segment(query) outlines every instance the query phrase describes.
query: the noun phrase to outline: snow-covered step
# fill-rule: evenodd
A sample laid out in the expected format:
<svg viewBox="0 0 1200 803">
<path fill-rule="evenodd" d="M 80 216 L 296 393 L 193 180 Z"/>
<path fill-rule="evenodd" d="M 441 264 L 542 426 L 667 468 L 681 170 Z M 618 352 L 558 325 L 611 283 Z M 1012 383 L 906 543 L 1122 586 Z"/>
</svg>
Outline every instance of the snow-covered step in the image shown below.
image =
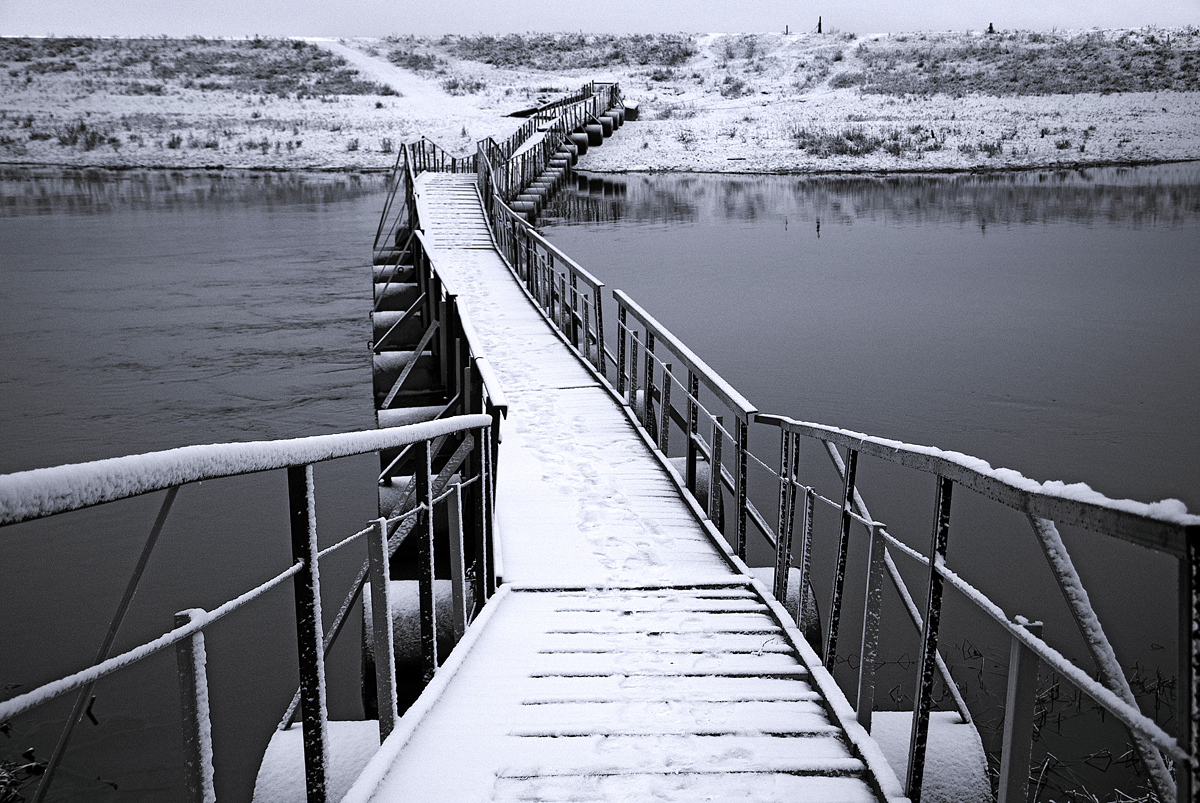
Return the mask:
<svg viewBox="0 0 1200 803">
<path fill-rule="evenodd" d="M 615 801 L 669 803 L 692 803 L 696 801 L 742 803 L 812 801 L 822 803 L 865 803 L 877 800 L 863 782 L 856 778 L 809 776 L 783 773 L 685 774 L 667 772 L 659 774 L 553 777 L 505 779 L 498 783 L 493 801 L 541 801 L 548 803 L 555 801 Z"/>
<path fill-rule="evenodd" d="M 659 701 L 690 700 L 700 702 L 738 702 L 784 700 L 817 700 L 821 695 L 801 676 L 760 678 L 755 684 L 748 684 L 740 677 L 714 675 L 700 676 L 646 676 L 597 675 L 584 677 L 542 677 L 536 685 L 531 685 L 526 695 L 519 700 L 522 705 L 537 705 L 561 702 L 602 702 L 650 700 Z"/>
<path fill-rule="evenodd" d="M 651 674 L 744 676 L 749 675 L 788 675 L 803 671 L 802 665 L 789 654 L 777 652 L 726 652 L 711 644 L 707 650 L 683 651 L 652 651 L 620 652 L 616 651 L 540 652 L 538 664 L 540 676 L 586 676 L 598 673 L 630 676 Z"/>
<path fill-rule="evenodd" d="M 757 735 L 723 735 L 699 740 L 685 736 L 597 736 L 542 739 L 528 751 L 537 757 L 529 762 L 515 762 L 501 769 L 501 777 L 514 777 L 561 773 L 565 770 L 589 774 L 633 773 L 642 770 L 661 771 L 666 766 L 681 772 L 705 771 L 718 765 L 725 771 L 741 772 L 771 770 L 812 771 L 821 762 L 841 761 L 847 770 L 859 773 L 863 764 L 852 757 L 844 741 L 834 737 L 817 737 L 799 740 Z"/>
<path fill-rule="evenodd" d="M 346 798 L 346 803 L 408 799 L 517 801 L 764 800 L 865 801 L 900 800 L 899 784 L 877 748 L 856 724 L 845 700 L 831 702 L 822 693 L 836 687 L 798 632 L 760 599 L 785 651 L 746 652 L 744 634 L 722 631 L 662 630 L 681 649 L 674 652 L 603 652 L 612 634 L 593 632 L 595 650 L 557 651 L 563 637 L 582 613 L 564 608 L 588 600 L 637 603 L 671 600 L 672 588 L 579 592 L 504 587 L 488 606 L 431 684 L 380 749 Z M 671 663 L 680 656 L 706 656 L 717 662 L 787 662 L 783 672 L 693 674 L 693 665 Z M 652 672 L 620 663 L 630 657 L 655 661 Z M 697 601 L 696 588 L 677 590 L 680 603 Z M 569 657 L 579 672 L 560 673 L 560 662 Z M 587 648 L 588 634 L 575 630 L 569 638 Z M 740 590 L 756 595 L 748 580 Z"/>
</svg>

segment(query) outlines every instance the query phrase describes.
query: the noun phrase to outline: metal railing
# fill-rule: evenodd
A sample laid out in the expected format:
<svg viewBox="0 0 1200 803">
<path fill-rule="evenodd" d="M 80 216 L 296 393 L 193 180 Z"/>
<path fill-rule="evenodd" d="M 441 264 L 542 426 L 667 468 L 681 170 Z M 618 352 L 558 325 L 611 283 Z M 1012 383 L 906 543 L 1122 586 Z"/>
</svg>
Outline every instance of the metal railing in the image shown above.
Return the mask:
<svg viewBox="0 0 1200 803">
<path fill-rule="evenodd" d="M 1001 751 L 1000 801 L 1007 803 L 1026 800 L 1038 660 L 1047 664 L 1125 725 L 1159 799 L 1200 800 L 1196 745 L 1200 743 L 1197 681 L 1200 677 L 1200 598 L 1197 575 L 1200 517 L 1092 494 L 1079 498 L 1008 471 L 982 470 L 976 459 L 756 412 L 756 408 L 625 293 L 615 289 L 617 354 L 604 348 L 602 283 L 555 248 L 496 195 L 489 206 L 495 237 L 517 278 L 579 356 L 594 369 L 680 478 L 716 531 L 724 535 L 739 558 L 747 558 L 747 532 L 756 531 L 775 554 L 773 593 L 786 600 L 791 568 L 799 569 L 798 611 L 805 611 L 810 587 L 815 508 L 819 502 L 837 511 L 838 527 L 828 618 L 819 648 L 830 671 L 837 660 L 849 549 L 857 530 L 866 534 L 865 598 L 855 695 L 859 721 L 869 730 L 874 703 L 883 581 L 886 575 L 920 637 L 909 759 L 904 771 L 907 794 L 920 803 L 934 678 L 939 676 L 955 709 L 966 723 L 972 716 L 938 649 L 943 589 L 947 584 L 1011 635 L 1008 705 Z M 1080 527 L 1177 558 L 1180 629 L 1179 702 L 1188 726 L 1177 740 L 1141 712 L 1058 534 L 1057 525 Z M 1040 638 L 1040 625 L 1008 613 L 946 566 L 950 503 L 956 484 L 1027 515 L 1098 670 L 1095 679 Z M 929 555 L 912 549 L 895 538 L 884 523 L 871 518 L 856 483 L 860 455 L 936 476 L 936 519 Z M 818 494 L 813 481 L 800 481 L 799 439 L 817 439 L 830 458 L 842 489 L 841 500 Z M 748 497 L 748 467 L 765 472 L 778 487 L 776 508 L 762 513 Z M 928 577 L 925 607 L 918 606 L 893 558 L 895 551 L 925 567 Z M 752 425 L 780 430 L 779 457 L 762 460 L 748 449 Z M 592 323 L 581 338 L 582 316 L 576 313 L 576 283 L 586 286 Z"/>
<path fill-rule="evenodd" d="M 463 488 L 480 488 L 478 516 L 491 516 L 493 480 L 492 451 L 494 421 L 489 415 L 466 415 L 403 427 L 274 441 L 196 446 L 0 476 L 0 526 L 8 526 L 160 491 L 167 493 L 135 575 L 135 582 L 179 489 L 189 483 L 274 470 L 286 470 L 293 562 L 286 570 L 210 611 L 193 608 L 175 614 L 173 629 L 117 656 L 104 656 L 112 638 L 107 638 L 97 663 L 0 703 L 0 723 L 63 695 L 83 688 L 82 700 L 95 681 L 172 646 L 176 647 L 182 693 L 186 786 L 191 801 L 214 801 L 211 731 L 203 634 L 204 628 L 240 609 L 290 578 L 294 588 L 306 783 L 309 801 L 325 801 L 329 767 L 324 656 L 340 625 L 323 632 L 321 622 L 320 559 L 358 539 L 367 538 L 369 558 L 357 583 L 370 576 L 376 611 L 388 611 L 388 556 L 414 532 L 424 561 L 420 584 L 422 649 L 427 672 L 437 667 L 436 611 L 433 605 L 433 511 L 436 504 L 449 504 L 451 520 L 462 522 Z M 313 464 L 345 457 L 397 448 L 415 450 L 418 456 L 413 502 L 392 519 L 382 519 L 323 550 L 318 548 Z M 433 475 L 429 457 L 438 439 L 459 438 L 464 452 L 482 452 L 478 471 L 449 486 Z M 376 653 L 391 671 L 377 672 L 381 695 L 395 685 L 390 626 L 374 629 Z M 469 621 L 476 611 L 462 605 L 469 576 L 459 526 L 454 617 Z M 394 703 L 380 714 L 380 740 L 390 732 L 397 716 Z M 474 597 L 480 607 L 494 589 L 483 583 Z M 119 626 L 120 609 L 110 631 Z"/>
<path fill-rule="evenodd" d="M 524 285 L 529 294 L 581 355 L 602 373 L 606 370 L 607 359 L 605 346 L 603 310 L 601 299 L 603 283 L 546 240 L 518 214 L 498 199 L 493 199 L 492 227 L 497 246 Z"/>
</svg>

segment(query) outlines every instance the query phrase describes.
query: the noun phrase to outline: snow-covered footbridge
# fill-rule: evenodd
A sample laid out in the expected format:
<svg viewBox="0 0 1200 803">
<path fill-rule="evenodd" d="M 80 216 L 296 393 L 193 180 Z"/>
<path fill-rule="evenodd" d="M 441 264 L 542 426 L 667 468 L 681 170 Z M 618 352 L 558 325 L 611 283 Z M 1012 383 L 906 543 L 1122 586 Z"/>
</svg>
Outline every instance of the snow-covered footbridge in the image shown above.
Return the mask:
<svg viewBox="0 0 1200 803">
<path fill-rule="evenodd" d="M 530 223 L 585 149 L 598 146 L 636 112 L 614 84 L 594 84 L 531 112 L 529 121 L 506 142 L 482 141 L 474 154 L 455 156 L 424 140 L 402 147 L 374 246 L 373 375 L 379 430 L 274 443 L 200 447 L 0 477 L 0 525 L 166 489 L 156 535 L 180 484 L 272 468 L 288 470 L 294 563 L 277 577 L 214 610 L 181 612 L 172 632 L 120 656 L 100 652 L 95 666 L 0 703 L 0 722 L 77 688 L 81 706 L 97 678 L 172 644 L 180 657 L 190 800 L 215 800 L 202 629 L 291 577 L 295 590 L 301 686 L 263 758 L 254 794 L 256 801 L 703 801 L 973 801 L 1026 799 L 1038 664 L 1048 665 L 1122 723 L 1158 797 L 1197 801 L 1197 690 L 1200 613 L 1196 595 L 1199 520 L 1173 501 L 1148 504 L 1106 498 L 1082 485 L 1039 483 L 976 458 L 762 413 L 625 293 L 613 291 L 540 236 Z M 1180 728 L 1173 734 L 1142 713 L 1062 542 L 1060 524 L 1133 543 L 1178 559 Z M 1001 608 L 946 563 L 952 500 L 966 491 L 983 501 L 988 516 L 1015 516 L 1033 531 L 1087 645 L 1091 665 L 1079 667 L 1042 639 L 1040 625 Z M 990 771 L 969 710 L 938 649 L 945 586 L 1012 636 L 1000 766 Z M 312 463 L 366 451 L 379 454 L 379 520 L 323 550 L 317 546 Z M 913 549 L 868 512 L 858 466 L 869 461 L 930 479 L 933 520 L 928 551 Z M 323 658 L 362 594 L 364 722 L 328 721 Z M 877 710 L 877 683 L 885 585 L 890 585 L 916 655 L 907 710 Z M 331 622 L 321 614 L 320 557 L 357 541 L 368 545 L 362 569 Z M 832 585 L 818 609 L 813 579 L 815 554 L 830 556 Z M 838 687 L 833 669 L 850 652 L 856 664 Z M 828 459 L 829 477 L 819 480 L 814 453 Z M 921 577 L 920 595 L 910 592 L 904 575 Z M 844 608 L 859 619 L 844 629 Z M 847 590 L 848 570 L 863 572 Z"/>
</svg>

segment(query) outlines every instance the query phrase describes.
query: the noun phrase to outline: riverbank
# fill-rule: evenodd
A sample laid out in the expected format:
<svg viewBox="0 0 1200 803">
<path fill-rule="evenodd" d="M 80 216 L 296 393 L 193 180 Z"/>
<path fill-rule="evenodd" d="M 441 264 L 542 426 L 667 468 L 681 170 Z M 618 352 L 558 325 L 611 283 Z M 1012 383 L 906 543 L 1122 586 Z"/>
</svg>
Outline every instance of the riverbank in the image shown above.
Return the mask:
<svg viewBox="0 0 1200 803">
<path fill-rule="evenodd" d="M 328 40 L 0 40 L 0 164 L 115 168 L 209 168 L 376 171 L 391 168 L 399 143 L 425 135 L 453 152 L 468 153 L 483 136 L 506 136 L 522 122 L 507 115 L 594 79 L 618 80 L 628 98 L 640 104 L 640 120 L 586 156 L 580 166 L 590 171 L 819 172 L 888 172 L 1019 169 L 1200 159 L 1200 30 L 1149 30 L 1042 34 L 1030 32 L 919 34 L 857 37 L 851 34 L 465 37 Z"/>
</svg>

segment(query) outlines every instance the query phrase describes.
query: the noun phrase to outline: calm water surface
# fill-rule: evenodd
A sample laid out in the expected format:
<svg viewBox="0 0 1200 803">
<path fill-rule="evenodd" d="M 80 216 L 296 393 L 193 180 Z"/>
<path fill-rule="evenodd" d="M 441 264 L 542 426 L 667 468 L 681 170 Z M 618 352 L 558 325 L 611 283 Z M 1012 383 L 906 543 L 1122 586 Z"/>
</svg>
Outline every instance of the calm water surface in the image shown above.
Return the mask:
<svg viewBox="0 0 1200 803">
<path fill-rule="evenodd" d="M 1112 496 L 1177 497 L 1199 508 L 1195 398 L 1200 390 L 1199 317 L 1200 175 L 1194 165 L 1128 171 L 898 179 L 633 177 L 561 196 L 547 223 L 547 234 L 611 286 L 627 290 L 762 409 L 970 453 L 1041 479 L 1084 480 Z M 0 473 L 204 442 L 286 437 L 372 426 L 367 319 L 371 291 L 366 256 L 383 195 L 383 179 L 348 176 L 209 173 L 66 173 L 0 172 L 0 433 Z M 5 529 L 0 574 L 0 681 L 7 696 L 89 664 L 158 508 L 157 496 Z M 184 488 L 116 645 L 124 649 L 165 630 L 175 609 L 214 606 L 289 565 L 285 478 L 272 474 Z M 175 658 L 168 652 L 102 682 L 54 788 L 59 800 L 163 800 L 181 794 Z M 207 630 L 219 798 L 246 801 L 263 747 L 295 681 L 290 595 L 283 590 Z M 1173 571 L 1136 548 L 1088 542 L 1086 534 L 1066 533 L 1086 578 L 1102 578 L 1101 617 L 1120 623 L 1113 636 L 1125 662 L 1173 675 Z M 1030 539 L 982 531 L 953 541 L 951 555 L 974 581 L 1003 574 L 997 600 L 1067 633 L 1062 611 L 1029 611 L 1054 597 Z M 369 457 L 319 469 L 317 505 L 324 543 L 356 530 L 376 509 Z M 986 724 L 1002 680 L 1007 648 L 956 638 L 954 664 Z M 29 746 L 46 759 L 70 704 L 64 700 L 18 719 L 0 738 L 0 758 L 14 760 Z M 330 663 L 333 717 L 358 718 L 358 634 L 351 627 Z M 362 557 L 357 553 L 322 563 L 328 608 Z M 877 517 L 900 522 L 908 505 L 904 493 L 872 490 L 868 498 Z M 903 702 L 910 647 L 897 642 L 888 657 L 898 678 L 885 694 Z M 1084 747 L 1061 762 L 1062 784 L 1096 762 Z M 925 547 L 927 524 L 900 535 Z"/>
<path fill-rule="evenodd" d="M 119 173 L 8 170 L 0 173 L 0 321 L 0 433 L 0 473 L 199 443 L 290 437 L 373 427 L 367 314 L 370 303 L 369 247 L 383 199 L 383 178 L 341 175 L 131 172 Z M 10 696 L 91 663 L 157 511 L 160 494 L 4 529 L 0 578 L 0 686 Z M 291 563 L 286 521 L 286 479 L 279 472 L 183 488 L 114 649 L 124 650 L 170 628 L 173 611 L 195 606 L 211 608 L 285 569 Z M 92 714 L 78 729 L 50 797 L 60 800 L 181 800 L 181 748 L 173 651 L 167 651 L 99 683 Z M 206 631 L 213 713 L 218 797 L 248 801 L 259 757 L 296 683 L 294 628 L 289 591 L 276 591 Z M 323 543 L 356 531 L 375 511 L 371 457 L 318 467 L 318 512 Z M 13 760 L 31 746 L 37 759 L 47 759 L 72 701 L 65 699 L 20 717 L 0 737 L 0 759 Z M 357 617 L 333 661 L 331 712 L 337 718 L 359 718 Z M 328 607 L 356 569 L 357 552 L 321 566 Z"/>
<path fill-rule="evenodd" d="M 1200 417 L 1196 404 L 1200 389 L 1200 164 L 1144 168 L 967 176 L 829 177 L 654 175 L 582 179 L 543 214 L 546 236 L 612 288 L 622 288 L 764 411 L 963 452 L 1042 480 L 1084 481 L 1112 497 L 1149 501 L 1175 497 L 1200 510 Z M 1143 704 L 1170 727 L 1175 635 L 1175 564 L 1140 549 L 1064 528 L 1065 538 Z M 1045 621 L 1048 638 L 1086 667 L 1090 662 L 1028 528 L 1020 515 L 960 492 L 950 542 L 951 564 L 1010 611 Z M 1042 736 L 1034 758 L 1050 761 L 1049 788 L 1136 789 L 1118 749 L 1081 739 L 1079 730 L 1104 731 L 1105 725 L 1043 671 Z M 947 600 L 947 652 L 986 737 L 995 746 L 1001 721 L 1008 640 L 958 598 Z M 933 499 L 932 479 L 861 462 L 859 480 L 873 515 L 914 546 L 927 552 Z M 910 705 L 915 641 L 894 597 L 884 601 L 886 627 L 881 707 Z M 826 605 L 836 521 L 817 518 L 817 599 Z M 847 689 L 857 667 L 858 633 L 843 630 L 837 675 Z M 845 623 L 861 617 L 860 550 L 852 553 Z M 750 443 L 769 463 L 778 460 L 778 435 L 761 426 Z M 812 478 L 833 475 L 818 447 L 801 453 Z M 775 510 L 772 485 L 760 479 L 750 492 L 764 510 Z M 914 594 L 924 594 L 924 573 L 902 565 Z M 770 558 L 760 546 L 755 562 L 765 566 Z M 827 481 L 821 490 L 834 497 L 841 491 Z"/>
</svg>

